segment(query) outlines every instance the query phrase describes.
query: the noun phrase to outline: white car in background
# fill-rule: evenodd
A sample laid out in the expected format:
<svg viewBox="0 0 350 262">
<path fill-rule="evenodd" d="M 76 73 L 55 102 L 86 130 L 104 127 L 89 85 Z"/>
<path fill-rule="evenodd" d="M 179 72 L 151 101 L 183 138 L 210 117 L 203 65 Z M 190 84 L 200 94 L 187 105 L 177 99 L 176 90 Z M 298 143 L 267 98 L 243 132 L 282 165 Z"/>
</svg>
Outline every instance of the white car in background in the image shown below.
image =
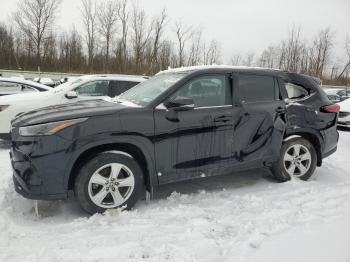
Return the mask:
<svg viewBox="0 0 350 262">
<path fill-rule="evenodd" d="M 42 92 L 50 90 L 51 88 L 45 85 L 31 81 L 23 79 L 16 77 L 8 78 L 4 78 L 0 77 L 0 96 L 17 94 L 21 93 L 36 92 Z"/>
<path fill-rule="evenodd" d="M 47 92 L 20 94 L 0 97 L 0 139 L 10 139 L 11 120 L 20 114 L 26 112 L 48 106 L 67 103 L 71 103 L 83 100 L 94 99 L 109 99 L 117 96 L 139 83 L 148 79 L 142 76 L 114 75 L 88 75 L 80 77 L 73 81 L 65 83 Z"/>
<path fill-rule="evenodd" d="M 37 82 L 50 87 L 54 87 L 55 86 L 55 82 L 50 78 L 44 77 L 45 78 L 36 77 L 38 78 L 34 78 L 33 81 Z"/>
<path fill-rule="evenodd" d="M 338 117 L 338 126 L 343 127 L 349 128 L 350 126 L 350 99 L 347 99 L 343 101 L 338 103 L 338 104 L 340 107 L 340 109 Z"/>
</svg>

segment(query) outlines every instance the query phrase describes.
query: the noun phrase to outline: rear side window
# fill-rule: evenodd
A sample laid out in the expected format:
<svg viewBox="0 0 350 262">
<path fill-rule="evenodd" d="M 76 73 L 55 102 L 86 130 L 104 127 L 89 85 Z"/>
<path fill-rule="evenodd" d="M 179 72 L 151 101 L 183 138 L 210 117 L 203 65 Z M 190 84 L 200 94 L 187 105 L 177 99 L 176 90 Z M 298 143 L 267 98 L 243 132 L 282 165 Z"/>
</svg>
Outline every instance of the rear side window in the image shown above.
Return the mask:
<svg viewBox="0 0 350 262">
<path fill-rule="evenodd" d="M 22 87 L 20 84 L 8 82 L 0 82 L 0 92 L 7 93 L 16 93 L 21 91 Z"/>
<path fill-rule="evenodd" d="M 288 96 L 289 99 L 300 99 L 309 95 L 310 95 L 310 92 L 302 86 L 290 83 L 286 83 L 285 86 Z"/>
<path fill-rule="evenodd" d="M 279 99 L 279 90 L 278 83 L 274 77 L 270 76 L 251 75 L 239 74 L 239 88 L 240 98 L 242 102 L 250 102 L 271 101 Z"/>
<path fill-rule="evenodd" d="M 138 84 L 140 82 L 122 81 L 110 81 L 109 86 L 109 95 L 110 97 L 114 97 L 118 96 L 128 90 L 132 87 Z"/>
</svg>

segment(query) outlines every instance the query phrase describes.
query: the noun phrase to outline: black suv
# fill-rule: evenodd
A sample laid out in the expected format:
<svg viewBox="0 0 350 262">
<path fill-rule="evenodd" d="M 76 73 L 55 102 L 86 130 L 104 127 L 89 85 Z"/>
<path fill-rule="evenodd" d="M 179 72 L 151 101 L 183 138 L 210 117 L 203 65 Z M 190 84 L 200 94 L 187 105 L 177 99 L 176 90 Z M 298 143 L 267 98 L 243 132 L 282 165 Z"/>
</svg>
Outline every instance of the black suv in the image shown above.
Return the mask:
<svg viewBox="0 0 350 262">
<path fill-rule="evenodd" d="M 38 199 L 65 199 L 72 189 L 82 208 L 89 213 L 102 212 L 107 209 L 121 207 L 129 209 L 148 192 L 153 193 L 154 188 L 160 185 L 177 181 L 222 174 L 262 167 L 268 167 L 278 181 L 287 181 L 293 176 L 306 180 L 310 178 L 317 166 L 321 166 L 322 159 L 336 151 L 338 138 L 336 127 L 338 106 L 331 103 L 312 77 L 276 70 L 252 68 L 218 67 L 198 67 L 169 70 L 158 74 L 149 80 L 139 84 L 118 97 L 114 102 L 98 100 L 49 107 L 26 113 L 12 121 L 12 145 L 11 156 L 14 173 L 14 183 L 16 191 L 27 198 Z"/>
</svg>

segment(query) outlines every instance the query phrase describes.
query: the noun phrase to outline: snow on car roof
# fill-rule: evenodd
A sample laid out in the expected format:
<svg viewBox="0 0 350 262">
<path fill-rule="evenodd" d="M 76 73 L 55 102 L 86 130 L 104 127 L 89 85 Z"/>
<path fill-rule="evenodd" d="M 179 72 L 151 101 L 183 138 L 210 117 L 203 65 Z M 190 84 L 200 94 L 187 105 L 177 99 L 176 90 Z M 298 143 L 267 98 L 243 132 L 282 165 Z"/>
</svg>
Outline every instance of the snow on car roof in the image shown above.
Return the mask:
<svg viewBox="0 0 350 262">
<path fill-rule="evenodd" d="M 18 78 L 6 78 L 0 77 L 0 81 L 7 82 L 23 84 L 29 85 L 34 87 L 38 87 L 40 89 L 51 90 L 52 88 L 48 86 L 32 81 Z"/>
<path fill-rule="evenodd" d="M 279 69 L 270 68 L 256 67 L 242 66 L 222 65 L 202 65 L 198 66 L 193 66 L 174 68 L 170 68 L 167 70 L 160 71 L 158 74 L 167 73 L 176 73 L 192 71 L 207 69 L 244 69 L 263 70 L 278 71 L 282 71 Z"/>
<path fill-rule="evenodd" d="M 92 75 L 86 75 L 79 77 L 85 80 L 94 79 L 102 79 L 106 78 L 114 80 L 130 81 L 137 82 L 141 82 L 146 80 L 150 77 L 139 75 L 132 75 L 114 74 L 96 74 Z"/>
</svg>

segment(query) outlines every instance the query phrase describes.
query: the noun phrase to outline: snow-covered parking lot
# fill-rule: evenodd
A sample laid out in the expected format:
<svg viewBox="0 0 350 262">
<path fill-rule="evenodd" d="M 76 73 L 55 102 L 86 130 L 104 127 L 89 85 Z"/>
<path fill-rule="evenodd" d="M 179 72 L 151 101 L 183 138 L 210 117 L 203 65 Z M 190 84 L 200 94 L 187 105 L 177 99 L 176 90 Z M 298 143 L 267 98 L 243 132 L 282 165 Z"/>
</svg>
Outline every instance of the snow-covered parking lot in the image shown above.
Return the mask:
<svg viewBox="0 0 350 262">
<path fill-rule="evenodd" d="M 86 261 L 96 262 L 109 261 L 267 261 L 328 261 L 344 262 L 350 259 L 350 133 L 341 132 L 338 152 L 325 160 L 322 168 L 318 168 L 312 180 L 308 182 L 294 181 L 282 184 L 276 183 L 262 170 L 222 177 L 203 179 L 162 187 L 154 200 L 148 204 L 144 201 L 139 202 L 133 211 L 125 212 L 115 211 L 89 217 L 82 212 L 74 200 L 55 202 L 39 202 L 39 217 L 35 215 L 32 201 L 23 198 L 15 193 L 12 184 L 12 178 L 7 147 L 0 145 L 0 261 L 12 262 L 43 261 L 47 262 Z"/>
</svg>

